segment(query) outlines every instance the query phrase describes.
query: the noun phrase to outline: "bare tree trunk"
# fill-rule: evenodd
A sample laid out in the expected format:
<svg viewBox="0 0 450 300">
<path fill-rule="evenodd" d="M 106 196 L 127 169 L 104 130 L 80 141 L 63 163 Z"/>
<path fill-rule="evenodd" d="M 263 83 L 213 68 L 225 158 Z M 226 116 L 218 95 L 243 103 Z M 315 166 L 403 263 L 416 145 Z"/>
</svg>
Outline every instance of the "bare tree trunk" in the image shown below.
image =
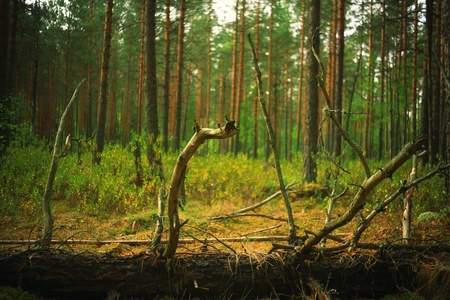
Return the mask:
<svg viewBox="0 0 450 300">
<path fill-rule="evenodd" d="M 112 18 L 113 0 L 108 0 L 106 7 L 105 27 L 104 34 L 104 43 L 102 64 L 101 77 L 99 100 L 98 106 L 97 121 L 97 130 L 96 139 L 97 147 L 93 159 L 95 164 L 100 164 L 101 160 L 100 153 L 102 153 L 104 147 L 105 135 L 106 116 L 107 102 L 107 89 L 109 69 L 110 50 L 111 44 L 112 33 L 111 32 L 112 22 Z"/>
<path fill-rule="evenodd" d="M 235 127 L 235 121 L 228 121 L 226 125 L 216 129 L 204 128 L 200 128 L 196 122 L 194 128 L 195 132 L 193 136 L 181 153 L 179 155 L 172 174 L 168 199 L 169 236 L 169 241 L 162 257 L 168 258 L 172 258 L 176 251 L 178 243 L 179 231 L 184 223 L 179 224 L 178 209 L 178 197 L 180 186 L 184 172 L 190 159 L 201 144 L 210 139 L 224 139 L 229 138 L 235 135 L 239 132 L 239 129 Z"/>
<path fill-rule="evenodd" d="M 45 247 L 49 247 L 52 239 L 53 221 L 51 211 L 50 202 L 53 189 L 53 186 L 58 166 L 58 162 L 64 153 L 64 149 L 62 149 L 63 143 L 63 132 L 67 116 L 70 109 L 74 104 L 77 97 L 78 92 L 82 83 L 86 80 L 83 80 L 77 87 L 72 97 L 62 115 L 60 122 L 53 149 L 52 161 L 47 180 L 46 187 L 42 200 L 42 205 L 44 226 L 44 230 L 42 240 L 42 245 Z M 69 142 L 69 135 L 66 140 L 66 147 Z"/>
<path fill-rule="evenodd" d="M 171 28 L 170 11 L 170 0 L 166 0 L 166 7 L 165 14 L 166 12 L 165 25 L 165 39 L 164 62 L 164 90 L 163 111 L 162 134 L 162 147 L 165 152 L 167 152 L 169 148 L 169 124 L 170 90 L 170 32 Z"/>
<path fill-rule="evenodd" d="M 240 124 L 241 114 L 241 106 L 243 95 L 243 82 L 244 72 L 243 74 L 244 68 L 244 59 L 245 37 L 245 0 L 242 0 L 241 18 L 240 31 L 240 37 L 239 68 L 239 74 L 236 104 L 236 120 L 238 125 Z M 239 135 L 237 135 L 235 139 L 235 144 L 234 153 L 236 156 L 240 149 Z"/>
<path fill-rule="evenodd" d="M 143 105 L 143 100 L 144 78 L 144 62 L 145 28 L 145 1 L 142 6 L 141 19 L 141 39 L 140 43 L 139 64 L 138 86 L 137 105 L 137 128 L 136 132 L 138 136 L 142 134 L 142 127 Z"/>
<path fill-rule="evenodd" d="M 304 66 L 304 52 L 305 30 L 306 21 L 305 19 L 306 13 L 306 9 L 305 5 L 306 1 L 302 1 L 302 16 L 301 21 L 302 19 L 301 36 L 300 54 L 300 58 L 299 65 L 300 63 L 299 77 L 299 87 L 298 96 L 297 119 L 297 129 L 296 152 L 299 152 L 300 148 L 300 141 L 301 137 L 300 132 L 302 128 L 302 119 L 306 117 L 302 113 L 302 103 L 304 102 L 304 98 L 302 97 L 303 93 L 303 82 L 304 74 L 303 70 Z"/>
<path fill-rule="evenodd" d="M 179 20 L 178 39 L 177 62 L 177 79 L 176 103 L 175 107 L 174 128 L 174 134 L 172 148 L 173 151 L 177 151 L 180 147 L 181 108 L 182 100 L 182 85 L 183 63 L 184 34 L 184 27 L 186 4 L 186 0 L 181 0 L 180 5 L 180 15 Z"/>
<path fill-rule="evenodd" d="M 337 69 L 336 83 L 335 104 L 334 109 L 338 111 L 342 110 L 343 96 L 343 89 L 344 81 L 343 83 L 344 71 L 344 42 L 345 20 L 345 0 L 339 0 L 339 11 L 338 34 L 339 34 L 338 41 L 337 65 L 336 69 Z M 341 155 L 341 135 L 337 133 L 337 129 L 333 136 L 334 142 L 334 153 L 336 157 Z M 342 123 L 342 114 L 339 112 L 337 116 L 339 123 Z"/>
<path fill-rule="evenodd" d="M 154 154 L 153 145 L 156 141 L 159 134 L 158 123 L 157 91 L 156 66 L 156 21 L 155 17 L 156 11 L 156 0 L 146 0 L 145 17 L 146 38 L 145 39 L 146 44 L 145 47 L 145 56 L 147 69 L 146 74 L 146 82 L 145 86 L 146 90 L 145 101 L 146 123 L 146 129 L 147 157 L 150 165 L 153 165 L 155 159 Z"/>
<path fill-rule="evenodd" d="M 318 126 L 318 105 L 319 99 L 317 82 L 316 77 L 319 68 L 318 63 L 315 58 L 312 51 L 309 50 L 307 58 L 308 69 L 307 90 L 306 109 L 305 136 L 303 156 L 303 179 L 307 182 L 315 182 L 317 177 L 316 163 L 313 157 L 317 152 Z M 320 0 L 312 0 L 310 8 L 309 33 L 308 36 L 313 37 L 316 29 L 320 26 Z M 317 51 L 320 43 L 319 38 L 317 38 L 310 42 L 311 48 L 314 47 Z"/>
</svg>

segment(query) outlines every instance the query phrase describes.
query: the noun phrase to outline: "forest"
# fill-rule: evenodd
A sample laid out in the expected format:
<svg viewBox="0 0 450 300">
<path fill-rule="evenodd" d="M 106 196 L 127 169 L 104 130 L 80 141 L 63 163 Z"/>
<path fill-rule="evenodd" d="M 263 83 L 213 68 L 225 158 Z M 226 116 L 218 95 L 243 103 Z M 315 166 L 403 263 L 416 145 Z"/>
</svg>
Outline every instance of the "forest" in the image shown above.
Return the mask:
<svg viewBox="0 0 450 300">
<path fill-rule="evenodd" d="M 450 294 L 450 221 L 450 0 L 441 0 L 103 0 L 0 0 L 0 221 L 0 298 L 10 299 L 236 299 L 372 299 L 446 299 Z"/>
</svg>

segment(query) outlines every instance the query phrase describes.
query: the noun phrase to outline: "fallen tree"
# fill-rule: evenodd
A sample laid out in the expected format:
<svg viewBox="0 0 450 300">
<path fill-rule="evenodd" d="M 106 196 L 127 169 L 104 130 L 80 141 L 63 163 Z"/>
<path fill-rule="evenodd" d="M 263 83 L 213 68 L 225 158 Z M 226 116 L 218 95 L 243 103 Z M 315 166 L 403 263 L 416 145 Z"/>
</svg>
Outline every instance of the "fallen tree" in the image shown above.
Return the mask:
<svg viewBox="0 0 450 300">
<path fill-rule="evenodd" d="M 58 251 L 34 251 L 30 250 L 14 254 L 8 254 L 0 258 L 0 285 L 15 286 L 42 297 L 61 298 L 103 299 L 109 295 L 150 299 L 158 297 L 191 298 L 269 297 L 273 298 L 297 296 L 314 296 L 320 293 L 341 298 L 369 297 L 376 298 L 405 291 L 427 293 L 427 285 L 438 286 L 439 290 L 433 289 L 434 295 L 448 295 L 449 287 L 445 282 L 449 275 L 448 261 L 441 263 L 437 259 L 428 257 L 427 252 L 405 251 L 391 251 L 387 248 L 382 251 L 359 254 L 330 254 L 324 259 L 315 260 L 312 255 L 302 262 L 294 252 L 277 251 L 271 254 L 250 254 L 244 253 L 232 255 L 182 255 L 171 259 L 170 263 L 155 254 L 142 253 L 134 256 L 121 256 L 82 254 L 76 254 Z M 424 274 L 429 274 L 430 278 L 423 278 Z"/>
</svg>

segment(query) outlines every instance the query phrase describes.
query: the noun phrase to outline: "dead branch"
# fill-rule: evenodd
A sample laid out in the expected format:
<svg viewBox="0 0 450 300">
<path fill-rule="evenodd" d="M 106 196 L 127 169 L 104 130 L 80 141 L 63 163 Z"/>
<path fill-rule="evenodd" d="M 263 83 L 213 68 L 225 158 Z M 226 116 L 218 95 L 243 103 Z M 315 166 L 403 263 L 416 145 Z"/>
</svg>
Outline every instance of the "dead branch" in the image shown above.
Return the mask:
<svg viewBox="0 0 450 300">
<path fill-rule="evenodd" d="M 233 214 L 222 216 L 217 217 L 209 218 L 209 220 L 219 220 L 232 218 L 247 217 L 259 217 L 268 218 L 268 219 L 281 221 L 288 222 L 288 220 L 283 218 L 279 218 L 273 217 L 269 215 L 260 214 L 254 213 L 242 213 L 240 214 Z"/>
<path fill-rule="evenodd" d="M 71 240 L 51 240 L 51 244 L 62 244 L 60 243 L 69 244 L 101 245 L 116 244 L 121 244 L 137 246 L 140 245 L 148 245 L 150 241 L 146 240 L 89 240 L 81 239 L 79 240 L 73 239 Z M 228 242 L 255 242 L 278 241 L 288 241 L 290 237 L 286 236 L 258 236 L 248 237 L 233 237 L 217 238 L 217 241 Z M 33 240 L 0 240 L 0 245 L 33 245 L 39 242 L 39 240 Z M 179 239 L 178 244 L 193 244 L 198 241 L 195 239 Z M 160 244 L 166 244 L 170 241 L 167 239 L 161 239 Z M 211 242 L 215 240 L 210 240 Z"/>
<path fill-rule="evenodd" d="M 72 97 L 64 111 L 62 115 L 55 140 L 51 165 L 49 172 L 45 191 L 42 200 L 43 217 L 44 225 L 44 229 L 42 241 L 42 245 L 45 247 L 49 247 L 52 236 L 53 219 L 52 218 L 50 203 L 51 197 L 53 190 L 53 185 L 55 178 L 58 166 L 58 160 L 62 157 L 64 150 L 62 149 L 63 139 L 63 132 L 67 115 L 70 109 L 76 101 L 79 89 L 86 79 L 83 79 L 78 85 L 73 94 Z M 66 140 L 66 144 L 68 143 L 69 135 Z"/>
<path fill-rule="evenodd" d="M 281 195 L 281 191 L 277 191 L 277 192 L 273 194 L 267 198 L 255 204 L 239 210 L 231 213 L 225 216 L 226 219 L 227 218 L 231 216 L 241 214 L 248 211 L 253 210 L 269 202 L 274 199 L 280 195 Z M 295 179 L 294 181 L 287 185 L 285 188 L 286 189 L 298 183 Z M 210 218 L 210 220 L 221 219 L 225 217 L 213 217 L 215 218 Z M 292 191 L 285 191 L 288 193 L 294 192 Z"/>
<path fill-rule="evenodd" d="M 331 102 L 327 93 L 324 81 L 324 77 L 323 66 L 321 61 L 313 46 L 312 45 L 312 50 L 314 55 L 320 66 L 319 73 L 316 77 L 319 85 L 324 95 L 327 105 L 329 114 L 331 119 L 339 131 L 342 136 L 347 142 L 354 150 L 357 154 L 360 160 L 364 167 L 366 174 L 366 178 L 369 178 L 371 175 L 370 169 L 361 148 L 353 141 L 340 123 L 336 116 L 336 113 L 332 109 Z M 319 32 L 319 28 L 317 28 L 314 34 L 313 41 Z"/>
<path fill-rule="evenodd" d="M 438 174 L 441 173 L 450 168 L 450 165 L 446 165 L 435 170 L 407 184 L 406 183 L 399 187 L 395 192 L 382 202 L 377 205 L 363 221 L 359 225 L 353 236 L 352 241 L 352 246 L 356 244 L 359 240 L 362 234 L 377 214 L 385 210 L 386 207 L 399 196 L 405 193 L 413 187 L 424 181 L 429 179 Z"/>
<path fill-rule="evenodd" d="M 260 105 L 264 118 L 266 125 L 268 133 L 270 146 L 273 152 L 275 164 L 277 175 L 279 182 L 280 189 L 284 202 L 288 217 L 290 229 L 289 234 L 292 243 L 294 243 L 296 239 L 296 233 L 295 222 L 293 216 L 289 198 L 288 198 L 285 187 L 283 177 L 279 160 L 279 154 L 277 149 L 275 136 L 269 115 L 265 106 L 264 93 L 262 86 L 261 72 L 259 68 L 258 59 L 256 55 L 255 48 L 252 41 L 250 33 L 248 35 L 248 40 L 251 47 L 253 60 L 254 64 L 258 87 L 258 98 Z"/>
<path fill-rule="evenodd" d="M 179 190 L 183 175 L 183 173 L 190 159 L 200 145 L 207 140 L 212 139 L 224 139 L 229 138 L 237 134 L 239 130 L 235 125 L 235 121 L 228 121 L 225 126 L 213 129 L 207 128 L 200 128 L 197 124 L 194 128 L 194 135 L 179 155 L 173 171 L 170 186 L 168 200 L 169 235 L 169 241 L 162 257 L 168 258 L 172 258 L 176 251 L 178 241 L 179 233 L 181 226 L 178 221 L 178 200 Z"/>
<path fill-rule="evenodd" d="M 312 248 L 312 247 L 319 243 L 321 239 L 334 230 L 349 223 L 359 211 L 363 208 L 368 197 L 378 184 L 386 178 L 390 178 L 394 172 L 410 158 L 422 145 L 426 140 L 426 136 L 422 135 L 414 139 L 405 146 L 396 157 L 395 157 L 382 168 L 380 169 L 374 174 L 364 181 L 354 197 L 348 209 L 339 217 L 326 224 L 318 231 L 307 239 L 304 245 L 296 248 L 300 254 L 307 254 Z"/>
</svg>

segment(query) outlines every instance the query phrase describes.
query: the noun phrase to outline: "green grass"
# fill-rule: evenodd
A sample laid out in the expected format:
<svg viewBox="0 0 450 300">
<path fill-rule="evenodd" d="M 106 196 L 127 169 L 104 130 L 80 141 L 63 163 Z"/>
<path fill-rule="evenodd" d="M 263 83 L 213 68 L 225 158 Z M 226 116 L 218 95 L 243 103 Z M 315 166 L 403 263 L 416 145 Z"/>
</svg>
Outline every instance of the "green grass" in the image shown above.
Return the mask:
<svg viewBox="0 0 450 300">
<path fill-rule="evenodd" d="M 83 152 L 82 163 L 78 164 L 76 151 L 60 159 L 52 197 L 52 207 L 56 226 L 75 230 L 81 228 L 94 232 L 100 230 L 103 237 L 113 238 L 119 235 L 145 237 L 152 234 L 156 222 L 157 206 L 157 195 L 160 184 L 159 179 L 152 176 L 143 150 L 142 161 L 145 183 L 140 187 L 135 185 L 136 171 L 131 147 L 122 148 L 116 144 L 105 148 L 100 166 L 91 164 L 92 155 L 89 151 Z M 277 191 L 278 181 L 272 162 L 261 159 L 251 159 L 244 155 L 220 155 L 211 153 L 207 155 L 195 155 L 189 162 L 186 182 L 187 204 L 184 212 L 180 212 L 181 217 L 190 218 L 189 224 L 221 234 L 228 227 L 240 227 L 242 231 L 250 232 L 249 221 L 260 227 L 264 226 L 266 222 L 246 219 L 227 220 L 220 223 L 210 224 L 208 217 L 224 214 L 258 202 Z M 41 202 L 51 158 L 50 148 L 40 145 L 24 147 L 14 147 L 9 149 L 8 155 L 2 158 L 0 169 L 0 217 L 4 236 L 15 237 L 19 235 L 38 236 L 41 223 Z M 440 212 L 445 206 L 444 179 L 438 176 L 418 186 L 414 195 L 413 217 L 425 212 Z M 378 199 L 384 199 L 400 186 L 400 180 L 408 179 L 412 163 L 408 162 L 393 175 L 392 180 L 385 180 L 368 200 L 365 208 L 372 208 Z M 361 162 L 346 160 L 342 166 L 352 174 L 344 173 L 338 177 L 337 192 L 341 192 L 348 183 L 359 184 L 365 178 Z M 318 194 L 294 203 L 295 213 L 299 214 L 302 210 L 311 215 L 324 215 L 328 197 Z M 318 181 L 328 187 L 332 186 L 337 169 L 323 156 L 318 155 Z M 302 161 L 300 156 L 291 162 L 281 161 L 285 184 L 295 180 L 302 181 Z M 278 212 L 279 217 L 285 217 L 282 201 L 274 200 L 260 210 L 269 214 Z M 177 157 L 173 154 L 163 154 L 162 159 L 166 175 L 169 180 Z M 401 215 L 402 203 L 399 199 L 385 212 L 390 217 L 397 218 Z M 322 217 L 298 222 L 301 227 L 322 225 Z M 339 202 L 337 210 L 342 211 L 357 188 L 350 187 L 349 196 Z M 373 173 L 386 162 L 369 161 Z M 419 167 L 418 176 L 426 174 L 431 169 Z"/>
</svg>

